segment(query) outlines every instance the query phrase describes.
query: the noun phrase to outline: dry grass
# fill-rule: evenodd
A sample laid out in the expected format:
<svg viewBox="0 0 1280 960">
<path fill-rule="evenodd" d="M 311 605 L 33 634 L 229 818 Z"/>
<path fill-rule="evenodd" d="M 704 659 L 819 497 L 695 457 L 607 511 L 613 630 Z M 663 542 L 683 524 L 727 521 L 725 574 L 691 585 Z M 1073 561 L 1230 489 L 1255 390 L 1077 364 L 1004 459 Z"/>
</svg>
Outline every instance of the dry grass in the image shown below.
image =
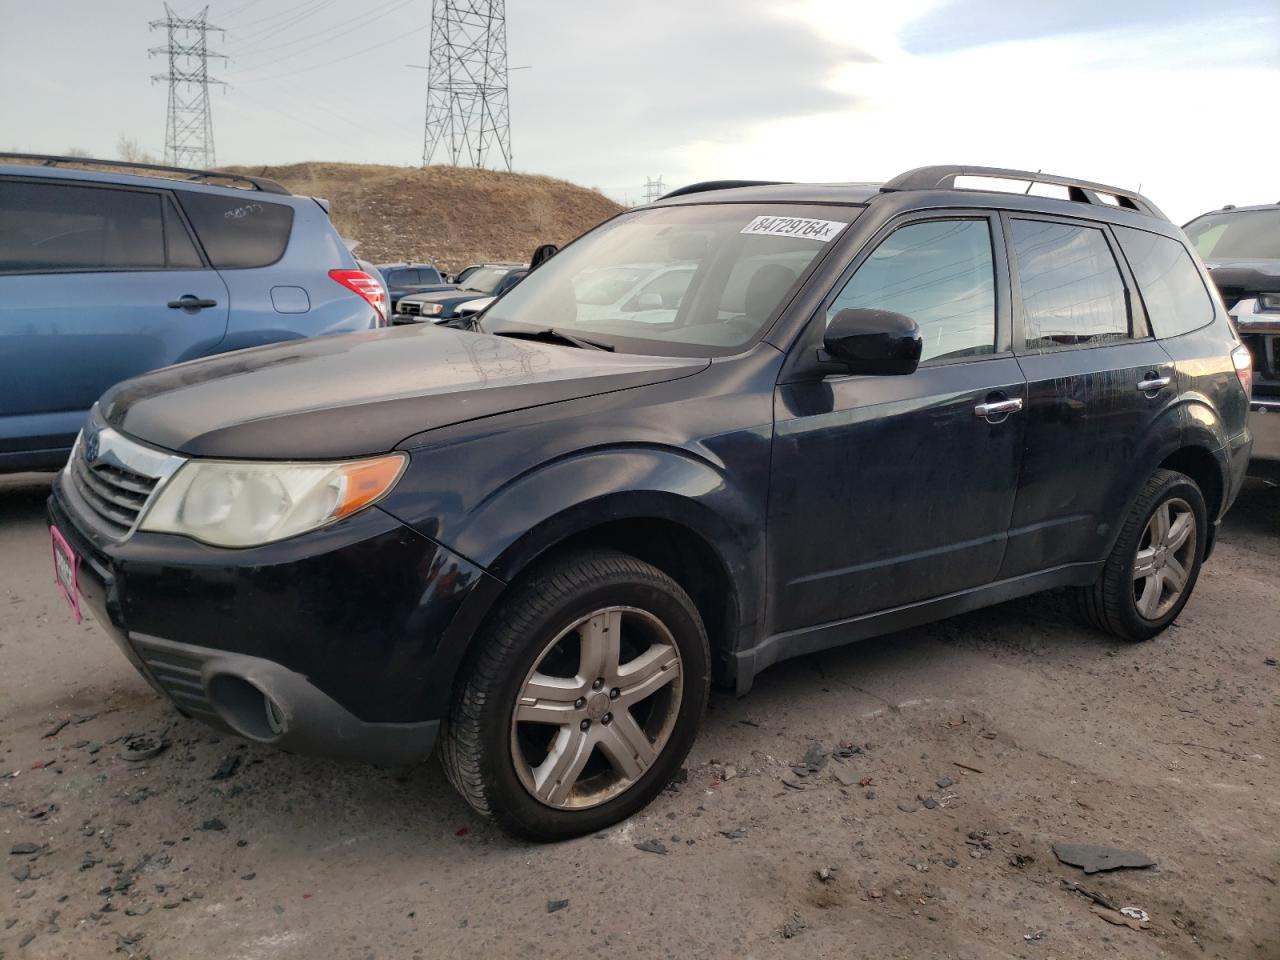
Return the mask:
<svg viewBox="0 0 1280 960">
<path fill-rule="evenodd" d="M 222 169 L 276 179 L 295 193 L 321 197 L 331 201 L 333 220 L 343 236 L 360 242 L 358 255 L 370 261 L 429 261 L 454 271 L 468 263 L 487 260 L 525 261 L 539 243 L 564 243 L 622 209 L 616 203 L 597 192 L 549 177 L 433 165 L 427 169 L 338 163 L 303 163 L 285 166 L 241 166 Z"/>
</svg>

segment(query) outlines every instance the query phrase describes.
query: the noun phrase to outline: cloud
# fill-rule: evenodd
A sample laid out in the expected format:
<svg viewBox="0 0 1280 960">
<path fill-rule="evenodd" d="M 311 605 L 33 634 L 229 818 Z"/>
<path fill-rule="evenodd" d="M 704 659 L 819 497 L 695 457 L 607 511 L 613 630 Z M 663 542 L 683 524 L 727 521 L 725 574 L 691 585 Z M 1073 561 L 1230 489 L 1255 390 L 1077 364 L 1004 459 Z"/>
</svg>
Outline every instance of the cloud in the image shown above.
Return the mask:
<svg viewBox="0 0 1280 960">
<path fill-rule="evenodd" d="M 1194 22 L 1218 22 L 1258 17 L 1270 20 L 1274 27 L 1270 35 L 1274 41 L 1280 10 L 1274 0 L 1223 0 L 1208 6 L 1201 0 L 1073 0 L 1069 2 L 1030 2 L 1026 0 L 948 0 L 905 25 L 899 37 L 905 50 L 914 54 L 942 53 L 1014 40 L 1031 40 L 1073 33 L 1101 34 L 1115 28 L 1142 27 L 1142 33 L 1187 25 Z M 1141 49 L 1142 37 L 1139 33 L 1136 49 Z M 1272 64 L 1276 62 L 1273 47 Z"/>
<path fill-rule="evenodd" d="M 543 170 L 591 167 L 597 182 L 610 183 L 609 178 L 634 179 L 638 170 L 671 173 L 675 150 L 691 140 L 732 142 L 757 124 L 781 117 L 803 116 L 856 109 L 862 97 L 855 92 L 833 89 L 830 81 L 846 64 L 871 61 L 871 54 L 815 31 L 802 22 L 778 17 L 764 0 L 654 0 L 643 7 L 628 7 L 624 16 L 613 3 L 565 0 L 528 9 L 508 5 L 511 65 L 535 64 L 530 72 L 512 72 L 513 143 L 519 167 Z"/>
</svg>

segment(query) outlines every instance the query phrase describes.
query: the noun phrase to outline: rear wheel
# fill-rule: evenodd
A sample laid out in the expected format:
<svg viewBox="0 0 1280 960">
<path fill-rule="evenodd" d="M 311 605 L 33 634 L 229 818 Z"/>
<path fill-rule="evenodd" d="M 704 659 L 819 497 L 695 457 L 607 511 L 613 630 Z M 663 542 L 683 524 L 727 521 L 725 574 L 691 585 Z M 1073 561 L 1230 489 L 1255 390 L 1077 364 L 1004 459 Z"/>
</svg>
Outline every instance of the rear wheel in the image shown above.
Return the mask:
<svg viewBox="0 0 1280 960">
<path fill-rule="evenodd" d="M 563 558 L 534 570 L 502 603 L 482 637 L 452 711 L 441 755 L 451 782 L 477 811 L 493 817 L 505 830 L 533 840 L 555 840 L 597 830 L 640 810 L 665 786 L 690 749 L 706 703 L 709 677 L 709 645 L 695 606 L 682 589 L 661 571 L 632 557 L 615 552 L 595 551 Z"/>
<path fill-rule="evenodd" d="M 1146 640 L 1162 631 L 1178 616 L 1191 594 L 1198 577 L 1206 545 L 1207 515 L 1203 496 L 1194 481 L 1182 473 L 1160 469 L 1149 478 L 1132 507 L 1097 583 L 1077 591 L 1080 608 L 1086 619 L 1096 627 L 1129 640 Z"/>
</svg>

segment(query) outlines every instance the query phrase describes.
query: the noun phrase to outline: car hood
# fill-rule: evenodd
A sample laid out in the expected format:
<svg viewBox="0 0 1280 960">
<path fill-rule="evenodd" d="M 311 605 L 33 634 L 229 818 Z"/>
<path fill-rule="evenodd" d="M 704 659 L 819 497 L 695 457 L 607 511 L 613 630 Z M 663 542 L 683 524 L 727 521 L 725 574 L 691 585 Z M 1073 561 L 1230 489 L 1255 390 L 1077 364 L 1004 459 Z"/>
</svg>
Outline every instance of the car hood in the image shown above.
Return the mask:
<svg viewBox="0 0 1280 960">
<path fill-rule="evenodd" d="M 447 289 L 430 292 L 416 292 L 403 298 L 407 301 L 446 304 L 484 297 L 490 295 L 479 291 L 454 286 Z"/>
<path fill-rule="evenodd" d="M 426 325 L 288 342 L 177 365 L 116 385 L 99 402 L 100 416 L 113 427 L 144 442 L 187 455 L 241 459 L 333 459 L 390 451 L 403 439 L 428 430 L 501 413 L 690 376 L 707 367 L 709 360 L 616 354 Z"/>
<path fill-rule="evenodd" d="M 1280 260 L 1272 259 L 1257 259 L 1255 260 L 1207 260 L 1206 264 L 1215 283 L 1221 290 L 1247 293 L 1280 291 Z"/>
</svg>

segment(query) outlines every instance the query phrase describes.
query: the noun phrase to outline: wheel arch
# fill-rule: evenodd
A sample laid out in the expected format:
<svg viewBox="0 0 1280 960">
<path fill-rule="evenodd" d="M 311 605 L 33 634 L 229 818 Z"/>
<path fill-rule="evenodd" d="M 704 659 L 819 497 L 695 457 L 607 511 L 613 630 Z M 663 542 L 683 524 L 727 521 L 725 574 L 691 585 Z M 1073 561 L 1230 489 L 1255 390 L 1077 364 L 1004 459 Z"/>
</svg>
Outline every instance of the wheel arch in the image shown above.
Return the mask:
<svg viewBox="0 0 1280 960">
<path fill-rule="evenodd" d="M 567 509 L 537 524 L 504 550 L 490 567 L 492 573 L 511 585 L 536 564 L 556 555 L 581 549 L 611 548 L 651 564 L 675 580 L 695 603 L 706 627 L 713 657 L 713 675 L 719 683 L 732 682 L 733 651 L 737 650 L 744 625 L 755 618 L 742 608 L 743 584 L 752 563 L 737 547 L 727 523 L 701 505 L 672 494 L 652 492 L 608 496 Z"/>
</svg>

